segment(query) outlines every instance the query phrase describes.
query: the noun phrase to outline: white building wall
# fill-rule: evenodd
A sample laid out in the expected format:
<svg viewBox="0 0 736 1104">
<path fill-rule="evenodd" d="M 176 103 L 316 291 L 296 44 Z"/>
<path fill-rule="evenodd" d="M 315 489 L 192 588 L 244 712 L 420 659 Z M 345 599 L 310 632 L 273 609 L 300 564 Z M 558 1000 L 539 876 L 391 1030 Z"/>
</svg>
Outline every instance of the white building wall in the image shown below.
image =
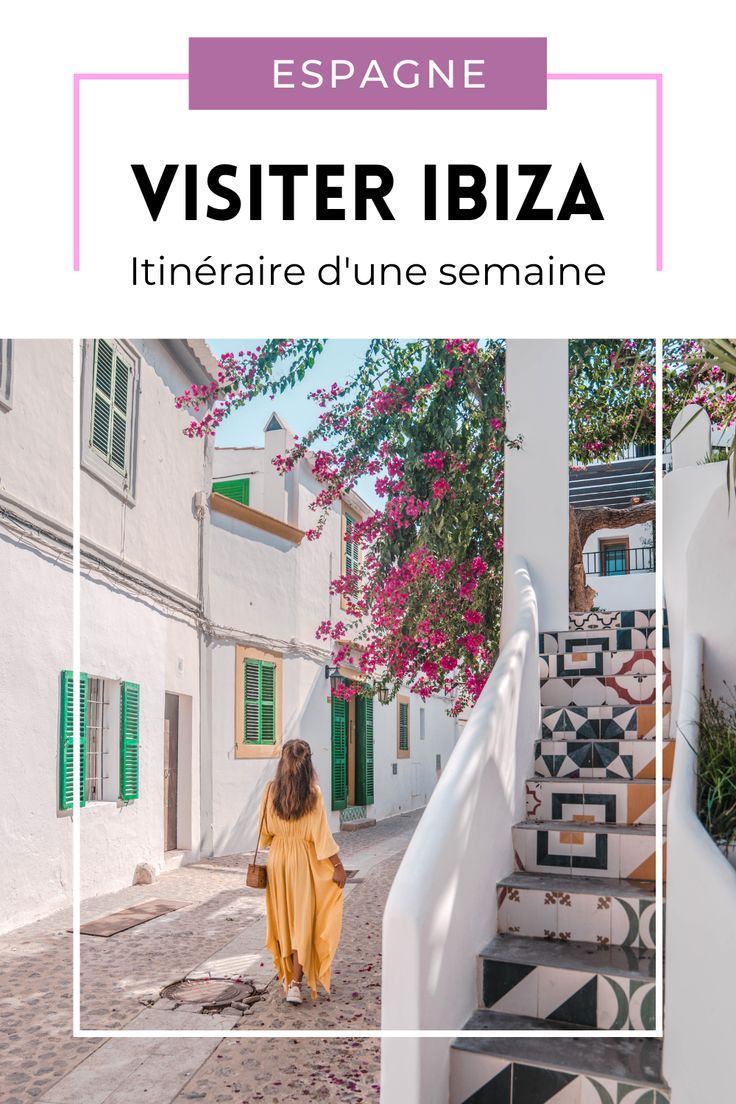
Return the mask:
<svg viewBox="0 0 736 1104">
<path fill-rule="evenodd" d="M 208 488 L 210 477 L 204 445 L 183 437 L 186 415 L 174 408 L 174 397 L 191 382 L 166 343 L 134 342 L 142 358 L 139 386 L 136 499 L 133 507 L 85 471 L 82 476 L 82 669 L 92 675 L 141 684 L 140 797 L 126 805 L 112 799 L 82 808 L 82 895 L 89 896 L 131 884 L 136 863 L 147 860 L 160 870 L 163 864 L 163 740 L 164 696 L 167 691 L 180 696 L 179 841 L 185 860 L 199 854 L 199 642 L 191 617 L 140 593 L 148 577 L 188 594 L 191 609 L 197 605 L 200 534 L 192 503 L 194 492 Z M 69 902 L 71 879 L 71 814 L 58 809 L 59 776 L 60 672 L 72 666 L 72 591 L 68 549 L 71 539 L 72 453 L 72 343 L 68 341 L 14 341 L 12 408 L 0 410 L 0 506 L 48 533 L 44 536 L 0 517 L 0 608 L 2 612 L 2 647 L 0 667 L 2 770 L 0 774 L 0 835 L 8 848 L 0 874 L 0 930 L 27 923 Z M 111 705 L 108 773 L 117 774 L 118 698 Z M 91 568 L 84 554 L 88 539 L 103 550 L 107 574 Z M 135 592 L 109 574 L 117 566 L 136 578 Z"/>
<path fill-rule="evenodd" d="M 136 865 L 147 861 L 159 872 L 165 867 L 164 834 L 164 769 L 163 742 L 165 693 L 180 694 L 177 848 L 185 852 L 184 861 L 192 861 L 199 857 L 199 643 L 196 628 L 167 615 L 146 600 L 132 601 L 129 594 L 102 580 L 83 579 L 81 602 L 82 626 L 81 667 L 91 676 L 140 684 L 139 798 L 127 803 L 116 800 L 89 803 L 81 811 L 81 856 L 82 896 L 92 896 L 132 884 Z M 104 770 L 117 773 L 119 705 L 114 699 L 111 706 L 108 760 Z"/>
<path fill-rule="evenodd" d="M 506 396 L 509 406 L 506 431 L 510 439 L 522 436 L 522 448 L 506 450 L 504 492 L 504 578 L 511 579 L 512 565 L 519 555 L 527 559 L 538 597 L 540 630 L 551 631 L 567 628 L 569 621 L 569 582 L 568 578 L 569 516 L 568 508 L 569 484 L 568 341 L 559 339 L 547 340 L 511 339 L 507 341 L 506 364 Z M 503 639 L 511 632 L 508 617 L 504 614 Z M 508 588 L 505 584 L 505 603 L 509 604 Z"/>
<path fill-rule="evenodd" d="M 193 506 L 195 492 L 209 490 L 211 475 L 204 462 L 204 446 L 200 439 L 191 440 L 182 434 L 192 416 L 175 408 L 174 399 L 190 385 L 191 379 L 165 342 L 133 339 L 129 342 L 141 358 L 135 427 L 135 466 L 134 505 L 127 504 L 83 466 L 81 490 L 82 532 L 91 541 L 187 595 L 196 598 L 198 587 L 198 523 Z M 88 444 L 82 440 L 83 465 Z M 85 357 L 83 372 L 89 371 L 89 358 Z"/>
<path fill-rule="evenodd" d="M 341 573 L 342 523 L 340 507 L 334 506 L 321 539 L 297 544 L 228 515 L 212 512 L 210 532 L 210 604 L 212 621 L 223 639 L 213 641 L 209 650 L 212 692 L 212 847 L 216 854 L 253 849 L 257 830 L 257 811 L 262 789 L 275 773 L 276 758 L 235 759 L 236 643 L 247 643 L 283 654 L 283 741 L 300 736 L 310 743 L 333 830 L 340 828 L 340 813 L 331 811 L 331 725 L 330 692 L 324 669 L 332 653 L 328 643 L 315 640 L 315 631 L 320 621 L 340 618 L 340 598 L 329 595 L 330 580 Z M 446 715 L 447 703 L 438 697 L 422 703 L 418 697 L 410 696 L 410 758 L 397 760 L 396 701 L 382 706 L 374 699 L 374 805 L 368 807 L 368 816 L 380 819 L 426 805 L 440 772 L 444 768 L 456 738 L 456 722 Z M 319 488 L 305 464 L 301 464 L 290 489 L 283 480 L 267 483 L 268 503 L 263 498 L 264 477 L 250 449 L 216 449 L 213 467 L 216 479 L 251 473 L 250 506 L 305 530 L 315 524 L 317 515 L 308 508 Z M 287 432 L 272 431 L 264 436 L 279 442 L 270 452 L 283 452 L 288 445 Z M 285 509 L 271 509 L 279 487 Z M 424 740 L 420 740 L 420 708 L 425 710 Z"/>
<path fill-rule="evenodd" d="M 597 591 L 595 606 L 603 610 L 653 609 L 655 605 L 655 594 L 656 576 L 654 571 L 615 576 L 588 575 L 587 583 Z M 589 538 L 584 547 L 584 553 L 599 553 L 601 540 L 628 538 L 630 550 L 652 545 L 652 523 L 645 523 L 624 529 L 607 529 L 598 531 Z"/>
<path fill-rule="evenodd" d="M 65 526 L 71 526 L 72 494 L 72 452 L 71 427 L 72 377 L 72 341 L 14 340 L 13 345 L 13 385 L 12 408 L 7 411 L 0 408 L 0 493 L 15 498 Z"/>
<path fill-rule="evenodd" d="M 30 547 L 9 540 L 4 529 L 0 527 L 0 606 L 2 610 L 2 661 L 0 665 L 0 699 L 3 703 L 0 737 L 3 765 L 0 775 L 0 837 L 3 841 L 3 861 L 0 865 L 0 932 L 31 921 L 67 903 L 71 884 L 71 821 L 58 812 L 59 671 L 71 665 L 72 643 L 71 569 Z"/>
</svg>

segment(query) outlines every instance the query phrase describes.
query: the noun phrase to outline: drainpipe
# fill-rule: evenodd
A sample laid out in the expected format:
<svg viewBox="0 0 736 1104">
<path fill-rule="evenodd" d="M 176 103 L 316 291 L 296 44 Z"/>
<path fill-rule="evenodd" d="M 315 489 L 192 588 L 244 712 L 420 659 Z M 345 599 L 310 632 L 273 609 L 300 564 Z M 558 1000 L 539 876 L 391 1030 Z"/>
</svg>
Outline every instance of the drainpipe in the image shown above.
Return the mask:
<svg viewBox="0 0 736 1104">
<path fill-rule="evenodd" d="M 204 475 L 205 489 L 202 496 L 202 502 L 196 505 L 199 527 L 198 590 L 201 613 L 201 620 L 198 632 L 200 713 L 199 736 L 200 835 L 199 847 L 200 857 L 212 857 L 214 850 L 213 763 L 212 713 L 211 640 L 209 629 L 211 622 L 209 579 L 210 518 L 208 500 L 212 479 L 214 439 L 207 435 L 204 446 Z"/>
</svg>

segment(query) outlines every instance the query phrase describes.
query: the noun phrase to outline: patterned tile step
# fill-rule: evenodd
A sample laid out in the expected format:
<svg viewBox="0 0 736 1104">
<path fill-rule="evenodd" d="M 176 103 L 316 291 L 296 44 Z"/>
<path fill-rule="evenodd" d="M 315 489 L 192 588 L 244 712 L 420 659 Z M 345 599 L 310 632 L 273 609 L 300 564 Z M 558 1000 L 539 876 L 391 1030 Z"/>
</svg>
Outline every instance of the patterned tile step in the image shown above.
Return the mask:
<svg viewBox="0 0 736 1104">
<path fill-rule="evenodd" d="M 450 1080 L 451 1087 L 450 1104 L 509 1104 L 513 1101 L 525 1104 L 667 1104 L 670 1092 L 662 1077 L 662 1042 L 656 1039 L 545 1038 L 546 1030 L 565 1030 L 567 1026 L 533 1017 L 511 1016 L 478 1009 L 465 1025 L 465 1030 L 501 1033 L 508 1031 L 537 1032 L 535 1036 L 524 1038 L 497 1037 L 456 1039 L 452 1045 Z"/>
<path fill-rule="evenodd" d="M 651 825 L 598 824 L 573 821 L 549 821 L 543 822 L 523 821 L 512 828 L 515 870 L 540 873 L 558 873 L 570 876 L 599 876 L 655 881 L 655 827 Z M 666 848 L 665 844 L 664 868 L 666 877 Z"/>
<path fill-rule="evenodd" d="M 570 878 L 518 873 L 505 879 L 497 885 L 498 915 L 498 932 L 532 938 L 582 941 L 604 945 L 653 948 L 655 944 L 655 889 L 653 883 L 601 878 Z"/>
<path fill-rule="evenodd" d="M 583 613 L 570 613 L 569 624 L 570 629 L 619 627 L 628 628 L 655 628 L 656 610 L 599 611 L 591 611 Z"/>
<path fill-rule="evenodd" d="M 539 637 L 539 654 L 556 654 L 586 651 L 651 650 L 656 647 L 656 634 L 654 629 L 613 628 L 596 630 L 563 630 L 555 632 L 540 632 Z M 669 647 L 668 640 L 663 640 L 663 647 Z"/>
<path fill-rule="evenodd" d="M 583 1028 L 650 1030 L 655 1027 L 655 955 L 651 949 L 607 946 L 575 941 L 548 941 L 512 935 L 498 935 L 481 951 L 481 1006 L 495 1012 L 506 1012 L 571 1023 Z"/>
<path fill-rule="evenodd" d="M 627 825 L 654 824 L 656 808 L 656 782 L 643 779 L 632 780 L 583 778 L 574 779 L 547 777 L 528 779 L 525 784 L 526 806 L 526 819 L 533 821 L 556 821 Z M 666 824 L 669 782 L 663 784 L 663 816 Z"/>
<path fill-rule="evenodd" d="M 565 707 L 573 705 L 586 706 L 655 704 L 655 675 L 650 675 L 627 675 L 605 676 L 555 677 L 540 680 L 540 694 L 542 707 Z"/>
<path fill-rule="evenodd" d="M 538 776 L 564 778 L 597 778 L 656 779 L 656 746 L 653 740 L 604 740 L 600 739 L 584 740 L 578 739 L 556 740 L 538 740 L 535 744 L 535 771 Z M 664 740 L 663 753 L 663 778 L 671 779 L 674 760 L 675 740 Z"/>
<path fill-rule="evenodd" d="M 619 740 L 656 739 L 656 705 L 622 706 L 575 706 L 543 706 L 541 712 L 541 734 L 542 739 Z M 664 736 L 669 735 L 669 723 L 670 705 L 664 705 Z"/>
<path fill-rule="evenodd" d="M 655 675 L 655 654 L 653 650 L 581 650 L 540 655 L 540 679 L 559 677 L 577 677 L 588 675 L 599 677 L 624 674 L 639 675 Z"/>
</svg>

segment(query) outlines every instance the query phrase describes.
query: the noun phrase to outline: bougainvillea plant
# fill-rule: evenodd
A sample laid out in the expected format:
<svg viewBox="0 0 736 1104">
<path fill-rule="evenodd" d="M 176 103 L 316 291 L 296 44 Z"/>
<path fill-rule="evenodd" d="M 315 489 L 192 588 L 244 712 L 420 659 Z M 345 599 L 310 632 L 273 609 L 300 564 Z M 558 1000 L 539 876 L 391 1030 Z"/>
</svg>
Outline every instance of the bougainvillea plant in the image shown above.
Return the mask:
<svg viewBox="0 0 736 1104">
<path fill-rule="evenodd" d="M 284 474 L 306 457 L 321 487 L 312 504 L 316 519 L 307 539 L 318 540 L 331 511 L 367 476 L 373 478 L 381 506 L 353 527 L 350 537 L 361 553 L 350 557 L 351 570 L 332 582 L 333 593 L 342 597 L 342 617 L 319 625 L 318 637 L 329 642 L 335 664 L 351 657 L 365 678 L 338 691 L 346 697 L 358 692 L 393 697 L 404 684 L 424 699 L 435 693 L 449 696 L 454 715 L 476 702 L 495 661 L 499 640 L 503 577 L 503 450 L 522 444 L 507 438 L 504 386 L 505 350 L 503 342 L 476 339 L 374 340 L 349 380 L 312 392 L 316 423 L 275 465 Z M 652 380 L 654 353 L 652 342 L 571 342 L 571 453 L 587 462 L 611 457 L 637 436 L 653 435 Z M 225 418 L 258 395 L 277 396 L 304 379 L 324 348 L 323 340 L 276 338 L 256 348 L 222 355 L 216 380 L 206 386 L 192 387 L 176 401 L 194 415 L 186 431 L 192 438 L 214 433 Z"/>
<path fill-rule="evenodd" d="M 705 409 L 716 428 L 728 427 L 736 421 L 736 380 L 734 376 L 734 344 L 729 341 L 716 341 L 673 339 L 663 342 L 663 425 L 665 437 L 670 435 L 674 418 L 688 404 L 698 405 Z"/>
<path fill-rule="evenodd" d="M 312 504 L 316 518 L 307 538 L 318 540 L 330 513 L 364 476 L 372 477 L 382 505 L 353 528 L 351 538 L 361 550 L 352 572 L 333 580 L 333 593 L 343 595 L 341 618 L 319 625 L 318 636 L 332 643 L 334 663 L 352 655 L 365 677 L 361 692 L 396 694 L 403 683 L 425 699 L 435 692 L 450 696 L 454 714 L 476 700 L 494 663 L 499 633 L 503 575 L 503 462 L 505 445 L 504 350 L 500 342 L 469 340 L 370 341 L 362 362 L 348 381 L 310 394 L 316 408 L 315 426 L 275 463 L 284 474 L 307 455 L 321 487 Z M 217 380 L 207 387 L 192 388 L 176 401 L 195 415 L 187 431 L 191 437 L 212 433 L 225 417 L 257 395 L 276 396 L 303 379 L 324 346 L 322 341 L 274 339 L 253 350 L 222 356 Z M 352 682 L 341 693 L 354 694 L 358 687 Z"/>
<path fill-rule="evenodd" d="M 570 454 L 573 465 L 583 467 L 592 462 L 612 461 L 633 441 L 640 445 L 655 445 L 655 387 L 656 353 L 654 340 L 605 340 L 577 339 L 569 342 L 570 379 L 569 384 Z"/>
</svg>

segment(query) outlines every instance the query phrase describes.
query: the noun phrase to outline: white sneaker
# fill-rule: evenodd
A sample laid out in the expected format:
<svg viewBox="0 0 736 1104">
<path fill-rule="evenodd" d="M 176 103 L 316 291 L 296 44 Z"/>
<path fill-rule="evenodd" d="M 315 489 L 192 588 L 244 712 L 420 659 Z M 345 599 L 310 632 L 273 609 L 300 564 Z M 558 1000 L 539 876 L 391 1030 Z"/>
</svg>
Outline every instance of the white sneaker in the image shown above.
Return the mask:
<svg viewBox="0 0 736 1104">
<path fill-rule="evenodd" d="M 286 1002 L 294 1004 L 300 1004 L 303 1000 L 300 986 L 297 982 L 293 981 L 289 984 L 286 994 Z"/>
</svg>

